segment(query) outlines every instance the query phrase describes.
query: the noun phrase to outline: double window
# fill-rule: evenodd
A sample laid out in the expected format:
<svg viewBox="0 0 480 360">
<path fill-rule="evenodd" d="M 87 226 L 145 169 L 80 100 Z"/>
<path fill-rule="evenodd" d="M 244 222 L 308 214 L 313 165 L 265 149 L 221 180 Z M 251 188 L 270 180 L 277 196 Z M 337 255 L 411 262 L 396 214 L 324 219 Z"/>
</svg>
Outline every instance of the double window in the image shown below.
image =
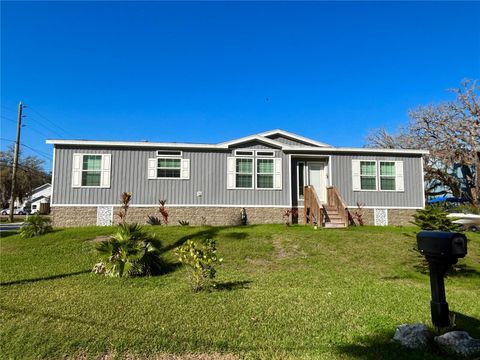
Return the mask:
<svg viewBox="0 0 480 360">
<path fill-rule="evenodd" d="M 111 154 L 73 154 L 72 177 L 72 187 L 110 187 L 110 176 Z"/>
<path fill-rule="evenodd" d="M 253 150 L 237 150 L 234 157 L 229 157 L 227 165 L 227 187 L 230 189 L 282 189 L 282 158 L 274 158 L 274 151 L 257 151 L 256 157 Z M 265 158 L 265 156 L 270 156 L 270 158 Z"/>
<path fill-rule="evenodd" d="M 352 160 L 353 180 L 353 191 L 374 191 L 378 190 L 383 191 L 404 191 L 403 168 L 403 161 L 388 161 L 366 160 Z"/>
</svg>

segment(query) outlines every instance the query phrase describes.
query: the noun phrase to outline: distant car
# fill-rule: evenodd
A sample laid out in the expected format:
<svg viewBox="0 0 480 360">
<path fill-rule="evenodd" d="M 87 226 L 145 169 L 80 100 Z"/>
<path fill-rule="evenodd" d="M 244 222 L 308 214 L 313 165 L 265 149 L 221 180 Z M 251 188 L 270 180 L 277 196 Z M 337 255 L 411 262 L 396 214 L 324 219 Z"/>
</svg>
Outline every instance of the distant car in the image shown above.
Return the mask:
<svg viewBox="0 0 480 360">
<path fill-rule="evenodd" d="M 473 214 L 457 213 L 451 213 L 447 215 L 447 217 L 456 219 L 453 222 L 453 223 L 461 225 L 467 230 L 471 231 L 476 232 L 480 231 L 480 215 Z"/>
<path fill-rule="evenodd" d="M 25 215 L 30 213 L 30 209 L 18 207 L 15 207 L 13 212 L 15 216 L 16 215 Z M 10 213 L 10 209 L 8 208 L 1 210 L 1 215 L 9 215 Z"/>
</svg>

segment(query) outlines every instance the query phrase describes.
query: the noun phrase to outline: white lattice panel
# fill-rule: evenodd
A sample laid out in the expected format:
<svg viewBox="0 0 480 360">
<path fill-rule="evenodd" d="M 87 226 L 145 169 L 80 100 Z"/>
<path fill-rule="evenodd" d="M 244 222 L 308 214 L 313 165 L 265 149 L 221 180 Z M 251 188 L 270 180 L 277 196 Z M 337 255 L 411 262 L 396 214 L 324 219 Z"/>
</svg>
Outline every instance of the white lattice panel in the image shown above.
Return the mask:
<svg viewBox="0 0 480 360">
<path fill-rule="evenodd" d="M 374 225 L 377 226 L 384 226 L 388 225 L 388 210 L 386 209 L 375 208 L 374 211 Z"/>
<path fill-rule="evenodd" d="M 97 209 L 97 226 L 108 226 L 112 225 L 113 219 L 113 207 L 109 206 L 98 206 Z"/>
</svg>

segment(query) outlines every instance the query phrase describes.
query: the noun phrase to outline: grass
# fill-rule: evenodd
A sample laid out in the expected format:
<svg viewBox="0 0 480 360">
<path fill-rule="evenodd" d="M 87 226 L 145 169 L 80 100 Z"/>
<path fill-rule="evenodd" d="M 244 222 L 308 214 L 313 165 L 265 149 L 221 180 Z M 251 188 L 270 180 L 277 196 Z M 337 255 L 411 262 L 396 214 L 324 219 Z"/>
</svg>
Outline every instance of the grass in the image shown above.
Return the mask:
<svg viewBox="0 0 480 360">
<path fill-rule="evenodd" d="M 263 225 L 243 227 L 149 227 L 164 243 L 164 257 L 174 265 L 173 248 L 190 238 L 216 238 L 219 254 L 224 260 L 218 271 L 219 290 L 209 293 L 191 293 L 183 268 L 173 265 L 168 274 L 159 277 L 123 279 L 100 277 L 89 272 L 97 260 L 92 239 L 109 234 L 112 228 L 63 229 L 37 238 L 23 239 L 13 233 L 2 235 L 0 261 L 0 304 L 1 321 L 0 352 L 4 358 L 93 358 L 103 356 L 115 358 L 133 357 L 169 359 L 174 354 L 192 359 L 356 359 L 404 359 L 437 359 L 446 357 L 433 351 L 407 351 L 389 342 L 398 324 L 421 322 L 431 325 L 429 310 L 430 292 L 428 275 L 422 272 L 421 259 L 412 249 L 415 244 L 415 228 L 390 227 L 384 228 L 367 227 L 317 230 L 303 226 Z M 480 302 L 477 297 L 480 286 L 480 235 L 469 233 L 469 253 L 446 280 L 447 299 L 456 316 L 457 328 L 469 331 L 472 336 L 480 339 Z"/>
</svg>

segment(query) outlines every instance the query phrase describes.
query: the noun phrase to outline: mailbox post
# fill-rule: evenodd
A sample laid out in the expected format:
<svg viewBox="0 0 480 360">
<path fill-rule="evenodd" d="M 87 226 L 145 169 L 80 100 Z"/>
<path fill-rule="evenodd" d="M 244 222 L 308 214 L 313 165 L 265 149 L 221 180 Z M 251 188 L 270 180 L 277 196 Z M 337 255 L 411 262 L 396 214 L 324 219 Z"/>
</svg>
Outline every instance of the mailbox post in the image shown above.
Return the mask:
<svg viewBox="0 0 480 360">
<path fill-rule="evenodd" d="M 446 327 L 450 325 L 449 311 L 445 293 L 444 276 L 449 267 L 457 262 L 459 258 L 463 258 L 467 253 L 467 241 L 465 235 L 460 233 L 440 231 L 422 231 L 417 234 L 417 243 L 419 251 L 425 256 L 429 264 L 430 280 L 432 298 L 431 303 L 431 311 L 432 323 L 437 327 Z"/>
</svg>

